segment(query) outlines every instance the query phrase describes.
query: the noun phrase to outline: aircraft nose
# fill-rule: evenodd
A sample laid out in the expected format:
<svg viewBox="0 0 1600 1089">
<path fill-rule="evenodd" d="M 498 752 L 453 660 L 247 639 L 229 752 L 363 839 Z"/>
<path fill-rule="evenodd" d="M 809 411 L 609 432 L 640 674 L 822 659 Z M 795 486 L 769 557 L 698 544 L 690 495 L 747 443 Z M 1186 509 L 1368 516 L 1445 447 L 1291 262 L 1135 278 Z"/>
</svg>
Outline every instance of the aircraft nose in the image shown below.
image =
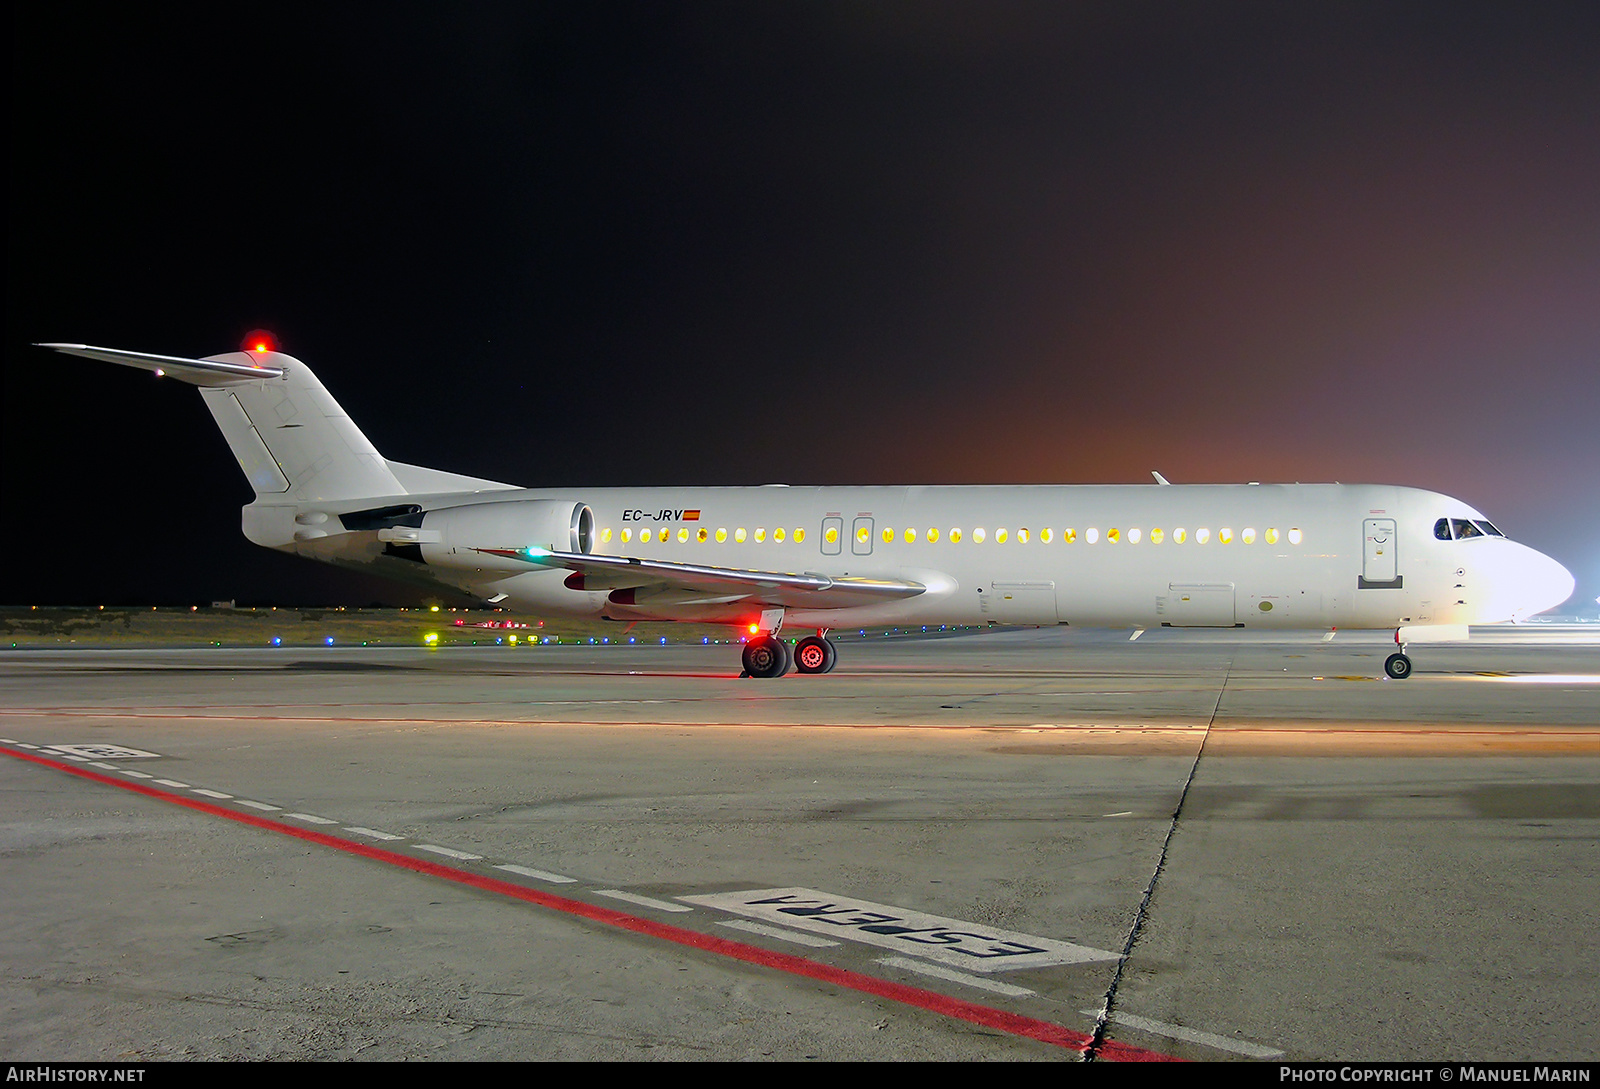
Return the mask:
<svg viewBox="0 0 1600 1089">
<path fill-rule="evenodd" d="M 1524 546 L 1515 566 L 1511 614 L 1512 620 L 1520 620 L 1555 607 L 1565 602 L 1575 590 L 1575 578 L 1561 563 L 1537 551 Z"/>
</svg>

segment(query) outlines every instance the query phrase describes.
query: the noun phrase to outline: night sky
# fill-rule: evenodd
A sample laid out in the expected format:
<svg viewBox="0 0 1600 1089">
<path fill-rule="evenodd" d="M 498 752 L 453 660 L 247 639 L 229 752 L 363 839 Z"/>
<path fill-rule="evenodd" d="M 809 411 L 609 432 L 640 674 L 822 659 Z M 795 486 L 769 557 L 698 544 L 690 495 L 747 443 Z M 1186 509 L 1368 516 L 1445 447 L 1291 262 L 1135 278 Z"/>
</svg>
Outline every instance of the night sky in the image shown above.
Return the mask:
<svg viewBox="0 0 1600 1089">
<path fill-rule="evenodd" d="M 238 530 L 249 489 L 193 388 L 26 346 L 64 340 L 193 357 L 236 349 L 245 331 L 264 326 L 307 362 L 388 457 L 533 485 L 1145 482 L 1154 468 L 1175 482 L 1332 481 L 1410 484 L 1457 495 L 1576 573 L 1579 606 L 1600 594 L 1600 11 L 1596 3 L 639 3 L 312 6 L 13 5 L 1 604 L 405 603 L 411 592 L 250 546 Z"/>
</svg>

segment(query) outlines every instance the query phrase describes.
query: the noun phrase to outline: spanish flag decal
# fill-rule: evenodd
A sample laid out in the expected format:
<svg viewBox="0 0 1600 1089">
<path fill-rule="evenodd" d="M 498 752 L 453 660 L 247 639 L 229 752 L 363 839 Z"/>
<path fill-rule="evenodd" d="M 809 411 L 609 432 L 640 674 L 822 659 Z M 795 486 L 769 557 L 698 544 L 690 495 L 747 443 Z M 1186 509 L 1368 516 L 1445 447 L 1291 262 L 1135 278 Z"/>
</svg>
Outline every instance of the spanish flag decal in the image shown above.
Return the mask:
<svg viewBox="0 0 1600 1089">
<path fill-rule="evenodd" d="M 691 510 L 685 510 L 682 515 L 683 521 L 699 521 L 701 512 L 699 509 L 693 509 Z"/>
</svg>

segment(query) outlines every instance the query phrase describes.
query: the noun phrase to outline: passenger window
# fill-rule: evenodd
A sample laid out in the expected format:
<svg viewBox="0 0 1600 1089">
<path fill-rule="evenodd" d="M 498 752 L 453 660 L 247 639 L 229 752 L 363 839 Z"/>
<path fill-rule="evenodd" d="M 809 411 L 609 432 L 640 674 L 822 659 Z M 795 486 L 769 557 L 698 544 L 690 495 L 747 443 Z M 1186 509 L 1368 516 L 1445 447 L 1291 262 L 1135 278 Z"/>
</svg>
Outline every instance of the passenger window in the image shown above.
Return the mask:
<svg viewBox="0 0 1600 1089">
<path fill-rule="evenodd" d="M 1434 528 L 1434 534 L 1436 538 L 1442 541 L 1448 541 L 1452 540 L 1452 535 L 1450 529 L 1450 520 L 1446 518 L 1441 518 L 1436 521 Z"/>
</svg>

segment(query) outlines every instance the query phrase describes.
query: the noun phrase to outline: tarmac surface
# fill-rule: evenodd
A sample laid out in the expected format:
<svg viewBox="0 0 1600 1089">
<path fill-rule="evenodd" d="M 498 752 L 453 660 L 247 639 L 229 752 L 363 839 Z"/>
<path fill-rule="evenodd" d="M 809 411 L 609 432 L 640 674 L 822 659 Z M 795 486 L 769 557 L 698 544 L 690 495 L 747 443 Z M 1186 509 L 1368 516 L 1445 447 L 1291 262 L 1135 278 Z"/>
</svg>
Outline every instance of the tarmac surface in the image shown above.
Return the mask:
<svg viewBox="0 0 1600 1089">
<path fill-rule="evenodd" d="M 1600 628 L 1543 626 L 1481 632 L 1470 643 L 1412 648 L 1413 678 L 1381 680 L 1382 634 L 1008 630 L 938 638 L 841 639 L 839 668 L 828 676 L 738 680 L 736 646 L 0 652 L 0 1051 L 13 1060 L 564 1058 L 573 1059 L 1366 1059 L 1587 1060 L 1600 1050 Z"/>
</svg>

